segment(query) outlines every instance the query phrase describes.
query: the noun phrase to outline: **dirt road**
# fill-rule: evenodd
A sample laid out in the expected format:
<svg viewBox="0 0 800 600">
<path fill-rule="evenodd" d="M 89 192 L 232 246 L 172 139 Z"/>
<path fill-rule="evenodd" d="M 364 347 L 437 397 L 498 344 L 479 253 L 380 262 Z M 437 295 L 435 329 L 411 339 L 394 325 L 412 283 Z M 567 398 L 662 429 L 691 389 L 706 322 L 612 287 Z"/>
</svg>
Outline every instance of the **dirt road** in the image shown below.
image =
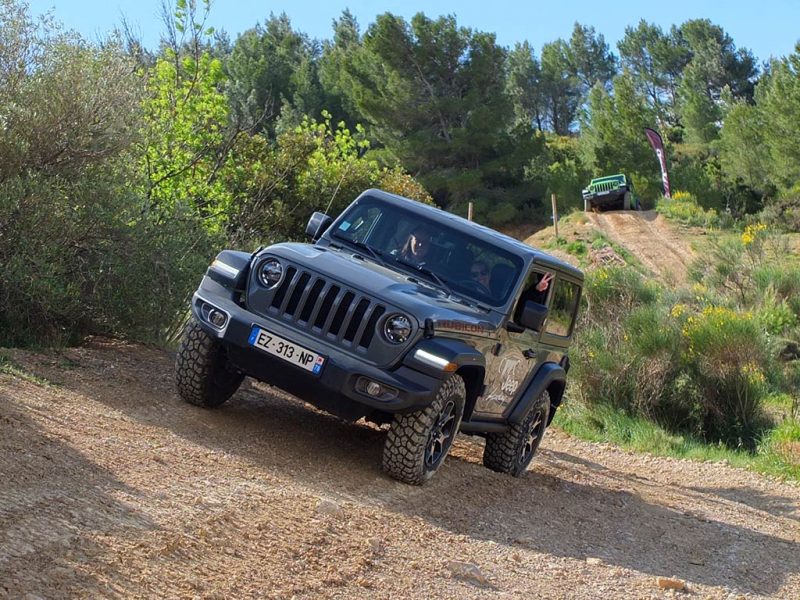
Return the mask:
<svg viewBox="0 0 800 600">
<path fill-rule="evenodd" d="M 550 430 L 539 456 L 523 479 L 511 479 L 481 467 L 482 441 L 462 436 L 441 472 L 422 489 L 393 482 L 378 471 L 383 432 L 364 425 L 343 423 L 264 389 L 248 386 L 217 411 L 205 411 L 182 403 L 173 392 L 170 355 L 145 347 L 95 339 L 88 347 L 43 354 L 9 351 L 19 374 L 0 374 L 0 597 L 29 599 L 68 598 L 664 598 L 683 594 L 659 589 L 657 577 L 684 579 L 692 598 L 800 598 L 800 488 L 718 464 L 702 464 L 630 454 L 612 447 L 581 442 Z"/>
<path fill-rule="evenodd" d="M 649 211 L 616 211 L 592 213 L 586 213 L 590 220 L 592 227 L 602 232 L 612 240 L 622 245 L 647 268 L 667 283 L 682 284 L 686 282 L 688 268 L 694 257 L 694 253 L 684 237 L 679 236 L 663 217 L 657 214 L 653 209 Z"/>
</svg>

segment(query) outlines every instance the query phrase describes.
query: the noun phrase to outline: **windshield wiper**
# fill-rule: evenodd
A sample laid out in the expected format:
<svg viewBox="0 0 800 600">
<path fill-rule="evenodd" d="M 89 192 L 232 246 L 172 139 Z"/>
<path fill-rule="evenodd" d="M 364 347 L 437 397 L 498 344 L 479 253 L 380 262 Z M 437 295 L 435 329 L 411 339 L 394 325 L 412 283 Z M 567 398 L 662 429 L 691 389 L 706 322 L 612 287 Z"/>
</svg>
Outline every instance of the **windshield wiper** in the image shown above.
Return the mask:
<svg viewBox="0 0 800 600">
<path fill-rule="evenodd" d="M 384 253 L 370 246 L 364 242 L 352 240 L 350 240 L 334 234 L 333 237 L 346 242 L 350 245 L 355 247 L 361 250 L 378 263 L 385 266 L 385 260 L 383 259 Z M 331 244 L 331 245 L 340 249 L 345 249 L 341 244 Z"/>
<path fill-rule="evenodd" d="M 383 258 L 384 254 L 380 251 L 370 246 L 364 242 L 358 241 L 350 241 L 351 244 L 358 248 L 367 252 L 370 256 L 372 258 L 381 265 L 385 265 L 385 262 Z"/>
<path fill-rule="evenodd" d="M 400 257 L 395 257 L 396 261 L 403 265 L 420 272 L 429 277 L 436 283 L 446 291 L 448 295 L 454 295 L 452 290 L 443 278 L 431 270 L 421 265 L 417 265 L 406 260 Z"/>
</svg>

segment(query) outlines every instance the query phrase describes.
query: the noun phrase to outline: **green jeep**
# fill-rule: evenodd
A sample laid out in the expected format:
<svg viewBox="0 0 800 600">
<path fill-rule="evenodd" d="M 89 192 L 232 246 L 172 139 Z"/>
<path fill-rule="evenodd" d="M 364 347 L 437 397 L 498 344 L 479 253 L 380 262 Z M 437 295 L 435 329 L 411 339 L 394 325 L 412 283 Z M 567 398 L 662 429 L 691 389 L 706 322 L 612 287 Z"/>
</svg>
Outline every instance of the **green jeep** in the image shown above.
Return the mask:
<svg viewBox="0 0 800 600">
<path fill-rule="evenodd" d="M 596 209 L 617 209 L 621 208 L 625 210 L 640 209 L 639 201 L 634 192 L 633 182 L 624 173 L 592 179 L 588 187 L 582 191 L 584 202 L 584 211 L 590 211 Z"/>
</svg>

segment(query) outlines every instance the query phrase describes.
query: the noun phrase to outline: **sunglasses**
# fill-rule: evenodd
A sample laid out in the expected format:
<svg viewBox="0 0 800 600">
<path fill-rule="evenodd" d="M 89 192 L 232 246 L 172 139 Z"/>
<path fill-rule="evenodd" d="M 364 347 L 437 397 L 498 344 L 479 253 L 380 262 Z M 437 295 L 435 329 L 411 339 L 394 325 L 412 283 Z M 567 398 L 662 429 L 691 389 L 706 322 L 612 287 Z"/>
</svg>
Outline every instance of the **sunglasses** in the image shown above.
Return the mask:
<svg viewBox="0 0 800 600">
<path fill-rule="evenodd" d="M 472 276 L 475 277 L 485 276 L 488 275 L 488 271 L 484 269 L 479 269 L 481 270 L 472 270 L 471 273 Z"/>
</svg>

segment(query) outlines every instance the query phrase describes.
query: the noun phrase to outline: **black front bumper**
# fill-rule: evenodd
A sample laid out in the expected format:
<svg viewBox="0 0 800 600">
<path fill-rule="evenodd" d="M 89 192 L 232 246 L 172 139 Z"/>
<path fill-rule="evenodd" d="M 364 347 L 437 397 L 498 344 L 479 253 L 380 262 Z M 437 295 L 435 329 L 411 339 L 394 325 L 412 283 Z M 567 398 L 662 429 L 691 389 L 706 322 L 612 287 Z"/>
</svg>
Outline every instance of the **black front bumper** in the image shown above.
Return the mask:
<svg viewBox="0 0 800 600">
<path fill-rule="evenodd" d="M 276 320 L 264 318 L 245 309 L 228 297 L 212 293 L 207 289 L 202 289 L 193 296 L 192 309 L 194 317 L 207 333 L 220 339 L 226 347 L 229 360 L 239 369 L 251 377 L 280 388 L 322 409 L 342 417 L 353 420 L 377 410 L 390 413 L 410 412 L 427 406 L 434 399 L 442 380 L 398 363 L 392 367 L 383 369 L 370 364 L 351 354 L 305 332 L 298 331 Z M 253 325 L 257 326 L 327 357 L 320 374 L 316 375 L 253 346 L 248 342 Z M 378 399 L 356 389 L 360 378 L 365 378 L 397 391 L 391 399 Z M 200 307 L 203 302 L 223 311 L 229 316 L 223 329 L 216 328 L 204 319 Z"/>
<path fill-rule="evenodd" d="M 623 189 L 618 190 L 613 190 L 603 193 L 596 193 L 585 195 L 584 200 L 588 202 L 593 207 L 607 207 L 612 205 L 616 205 L 622 202 L 625 194 L 627 190 Z"/>
</svg>

